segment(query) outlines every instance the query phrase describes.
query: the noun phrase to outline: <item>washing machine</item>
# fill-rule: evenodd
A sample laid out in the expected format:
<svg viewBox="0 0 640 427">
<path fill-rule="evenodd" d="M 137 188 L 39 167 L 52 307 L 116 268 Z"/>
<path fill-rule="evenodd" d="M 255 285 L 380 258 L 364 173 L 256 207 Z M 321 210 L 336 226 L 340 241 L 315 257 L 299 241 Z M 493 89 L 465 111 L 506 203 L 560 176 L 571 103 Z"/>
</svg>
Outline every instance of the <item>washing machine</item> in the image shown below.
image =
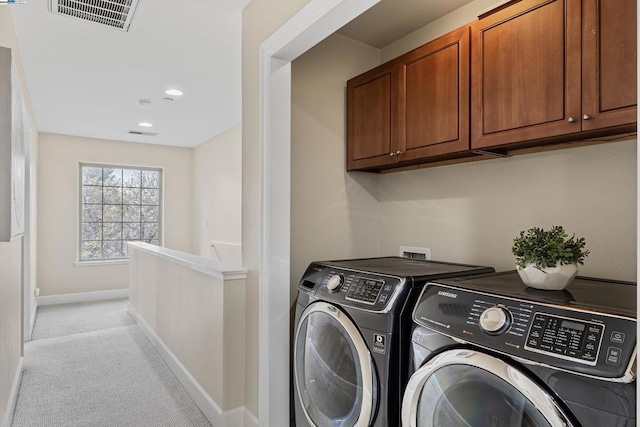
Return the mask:
<svg viewBox="0 0 640 427">
<path fill-rule="evenodd" d="M 398 426 L 400 422 L 401 395 L 409 373 L 412 309 L 423 286 L 431 279 L 454 277 L 493 271 L 493 268 L 434 261 L 420 261 L 397 257 L 375 258 L 311 263 L 299 282 L 294 337 L 293 362 L 295 423 L 299 427 L 313 426 L 324 427 Z"/>
<path fill-rule="evenodd" d="M 632 283 L 577 277 L 564 291 L 542 291 L 525 286 L 516 272 L 504 272 L 470 278 L 431 281 L 424 288 L 413 313 L 415 325 L 412 335 L 413 370 L 404 393 L 402 407 L 402 426 L 510 426 L 632 427 L 636 425 L 636 285 Z"/>
</svg>

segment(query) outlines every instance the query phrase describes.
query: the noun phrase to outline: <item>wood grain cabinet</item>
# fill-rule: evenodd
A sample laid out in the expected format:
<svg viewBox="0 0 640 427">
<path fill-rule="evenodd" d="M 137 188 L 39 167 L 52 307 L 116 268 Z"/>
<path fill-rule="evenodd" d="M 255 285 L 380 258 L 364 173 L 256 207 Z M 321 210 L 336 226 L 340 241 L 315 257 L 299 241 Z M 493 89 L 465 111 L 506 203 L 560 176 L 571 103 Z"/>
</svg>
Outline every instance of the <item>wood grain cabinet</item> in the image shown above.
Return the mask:
<svg viewBox="0 0 640 427">
<path fill-rule="evenodd" d="M 396 163 L 394 155 L 398 148 L 398 138 L 397 134 L 399 103 L 397 98 L 400 94 L 403 81 L 397 62 L 390 62 L 352 79 L 347 82 L 347 170 L 367 169 L 389 165 Z"/>
<path fill-rule="evenodd" d="M 347 82 L 347 170 L 377 170 L 420 162 L 430 158 L 469 150 L 469 29 L 466 27 L 452 32 L 378 67 Z"/>
<path fill-rule="evenodd" d="M 471 149 L 492 148 L 530 141 L 573 135 L 579 140 L 581 132 L 610 128 L 612 134 L 618 132 L 616 126 L 633 124 L 636 120 L 636 0 L 522 0 L 471 25 L 472 48 L 471 71 L 472 81 L 471 104 Z"/>
</svg>

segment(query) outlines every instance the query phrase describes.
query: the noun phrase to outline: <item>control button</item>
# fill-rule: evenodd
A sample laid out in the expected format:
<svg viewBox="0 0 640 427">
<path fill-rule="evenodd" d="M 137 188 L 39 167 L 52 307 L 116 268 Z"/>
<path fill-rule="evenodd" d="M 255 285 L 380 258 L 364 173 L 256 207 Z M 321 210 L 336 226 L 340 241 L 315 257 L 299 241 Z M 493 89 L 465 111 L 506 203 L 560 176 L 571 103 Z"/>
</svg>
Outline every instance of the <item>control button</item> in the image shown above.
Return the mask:
<svg viewBox="0 0 640 427">
<path fill-rule="evenodd" d="M 384 293 L 380 295 L 379 302 L 384 304 L 386 302 L 389 295 L 385 293 Z"/>
<path fill-rule="evenodd" d="M 615 331 L 613 331 L 610 338 L 612 342 L 617 343 L 624 343 L 625 338 L 625 334 L 621 332 Z"/>
<path fill-rule="evenodd" d="M 589 341 L 593 341 L 593 342 L 597 341 L 597 336 L 594 334 L 590 334 L 587 336 L 587 340 Z"/>
<path fill-rule="evenodd" d="M 595 350 L 595 344 L 591 343 L 587 343 L 585 346 L 585 350 L 591 351 Z"/>
<path fill-rule="evenodd" d="M 343 280 L 342 276 L 338 275 L 334 275 L 329 278 L 329 279 L 327 283 L 327 287 L 330 293 L 336 292 L 339 290 L 343 282 Z"/>
<path fill-rule="evenodd" d="M 614 347 L 608 347 L 606 359 L 606 364 L 614 366 L 618 366 L 620 363 L 621 359 L 622 351 L 620 348 Z"/>
<path fill-rule="evenodd" d="M 487 309 L 481 315 L 479 323 L 482 330 L 490 334 L 498 334 L 504 331 L 509 325 L 510 319 L 509 312 L 503 308 L 495 306 Z"/>
<path fill-rule="evenodd" d="M 386 284 L 384 287 L 384 291 L 387 291 L 388 292 L 392 290 L 393 288 L 394 287 L 390 284 Z"/>
</svg>

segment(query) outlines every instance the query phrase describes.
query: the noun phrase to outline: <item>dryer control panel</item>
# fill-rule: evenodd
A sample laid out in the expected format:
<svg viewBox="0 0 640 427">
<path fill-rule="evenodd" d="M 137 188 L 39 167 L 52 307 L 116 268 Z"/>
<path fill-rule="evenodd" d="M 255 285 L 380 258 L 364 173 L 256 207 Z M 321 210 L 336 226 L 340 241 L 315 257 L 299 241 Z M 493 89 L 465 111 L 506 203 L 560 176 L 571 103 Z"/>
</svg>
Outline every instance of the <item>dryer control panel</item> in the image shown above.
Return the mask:
<svg viewBox="0 0 640 427">
<path fill-rule="evenodd" d="M 298 287 L 300 291 L 312 294 L 316 297 L 330 302 L 339 303 L 344 306 L 354 307 L 369 311 L 384 312 L 389 311 L 394 302 L 407 286 L 405 279 L 389 276 L 380 275 L 363 272 L 356 272 L 335 268 L 321 268 L 313 275 L 305 277 Z"/>
<path fill-rule="evenodd" d="M 518 358 L 525 363 L 534 363 L 613 381 L 628 382 L 634 378 L 631 368 L 636 356 L 636 319 L 629 317 L 533 301 L 522 300 L 429 282 L 425 287 L 413 314 L 414 322 L 457 340 Z"/>
</svg>

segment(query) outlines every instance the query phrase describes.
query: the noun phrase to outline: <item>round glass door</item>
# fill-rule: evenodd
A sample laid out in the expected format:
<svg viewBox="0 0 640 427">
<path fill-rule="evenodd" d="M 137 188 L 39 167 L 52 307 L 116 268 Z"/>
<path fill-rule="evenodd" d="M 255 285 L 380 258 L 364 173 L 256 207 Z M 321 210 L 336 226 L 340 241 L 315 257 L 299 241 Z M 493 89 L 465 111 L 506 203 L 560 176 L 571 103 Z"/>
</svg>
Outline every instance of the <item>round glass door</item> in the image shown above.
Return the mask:
<svg viewBox="0 0 640 427">
<path fill-rule="evenodd" d="M 469 350 L 451 350 L 437 356 L 422 367 L 412 376 L 406 388 L 402 409 L 403 426 L 422 427 L 549 427 L 572 426 L 569 420 L 550 395 L 519 370 L 501 360 L 486 354 Z"/>
<path fill-rule="evenodd" d="M 317 302 L 308 306 L 301 317 L 295 339 L 294 372 L 298 397 L 308 420 L 312 425 L 320 427 L 353 427 L 368 426 L 375 408 L 374 395 L 374 376 L 371 357 L 364 341 L 354 324 L 343 312 L 333 305 L 322 302 Z"/>
</svg>

